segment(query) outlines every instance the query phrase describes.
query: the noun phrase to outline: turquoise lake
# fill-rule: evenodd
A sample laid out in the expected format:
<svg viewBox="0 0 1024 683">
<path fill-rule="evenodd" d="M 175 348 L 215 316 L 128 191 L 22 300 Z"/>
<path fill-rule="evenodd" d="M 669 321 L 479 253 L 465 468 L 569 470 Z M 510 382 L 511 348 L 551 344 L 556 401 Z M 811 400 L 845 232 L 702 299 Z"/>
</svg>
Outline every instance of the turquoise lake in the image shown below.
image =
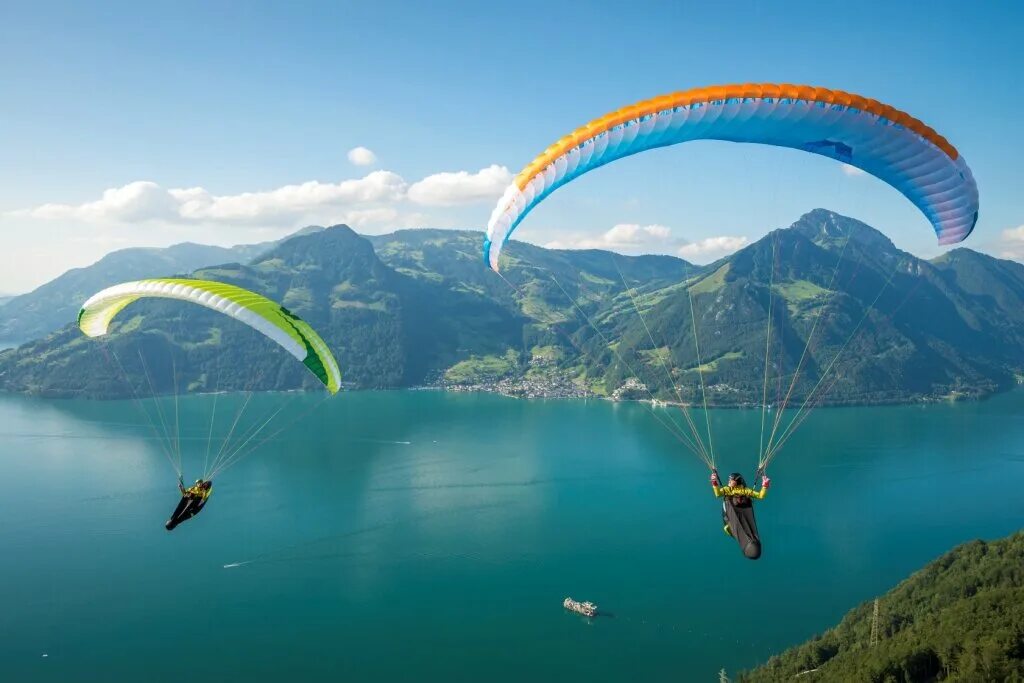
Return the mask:
<svg viewBox="0 0 1024 683">
<path fill-rule="evenodd" d="M 487 395 L 410 391 L 342 393 L 317 407 L 320 397 L 268 394 L 253 399 L 254 415 L 284 401 L 316 409 L 215 480 L 213 497 L 201 515 L 168 534 L 162 526 L 178 499 L 174 473 L 132 402 L 52 401 L 0 395 L 0 463 L 6 484 L 0 502 L 0 667 L 8 681 L 176 681 L 197 674 L 208 680 L 505 681 L 584 679 L 606 681 L 711 681 L 723 666 L 732 674 L 814 634 L 956 544 L 974 538 L 997 538 L 1024 526 L 1024 497 L 1016 493 L 1024 467 L 1024 391 L 1014 391 L 982 402 L 900 407 L 819 409 L 772 465 L 773 488 L 757 509 L 765 556 L 751 563 L 720 529 L 720 505 L 709 491 L 707 470 L 639 404 L 559 400 L 522 401 Z M 760 411 L 720 410 L 711 415 L 719 468 L 753 474 L 760 428 Z M 215 397 L 199 396 L 180 401 L 186 478 L 199 476 L 206 446 L 206 419 Z M 590 621 L 562 609 L 564 596 L 597 602 L 605 615 Z M 240 396 L 222 396 L 220 411 L 242 400 Z"/>
</svg>

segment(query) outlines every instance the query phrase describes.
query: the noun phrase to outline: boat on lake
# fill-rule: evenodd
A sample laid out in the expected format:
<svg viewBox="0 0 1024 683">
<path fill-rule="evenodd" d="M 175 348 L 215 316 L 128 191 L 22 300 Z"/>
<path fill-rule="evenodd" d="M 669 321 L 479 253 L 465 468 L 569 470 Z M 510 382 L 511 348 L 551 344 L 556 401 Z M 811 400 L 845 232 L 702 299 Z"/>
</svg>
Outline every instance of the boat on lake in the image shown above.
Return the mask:
<svg viewBox="0 0 1024 683">
<path fill-rule="evenodd" d="M 563 606 L 569 610 L 588 617 L 595 617 L 597 614 L 597 605 L 589 601 L 583 602 L 579 602 L 572 599 L 571 597 L 567 597 L 563 602 Z"/>
</svg>

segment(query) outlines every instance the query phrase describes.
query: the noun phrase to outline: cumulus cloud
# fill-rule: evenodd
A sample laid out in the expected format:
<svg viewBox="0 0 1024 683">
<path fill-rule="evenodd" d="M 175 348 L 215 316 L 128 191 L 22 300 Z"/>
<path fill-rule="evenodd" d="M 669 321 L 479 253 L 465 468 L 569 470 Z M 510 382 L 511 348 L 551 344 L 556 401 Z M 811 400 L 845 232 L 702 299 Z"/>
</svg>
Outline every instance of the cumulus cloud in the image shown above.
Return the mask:
<svg viewBox="0 0 1024 683">
<path fill-rule="evenodd" d="M 377 162 L 377 155 L 371 150 L 362 146 L 358 146 L 348 151 L 347 156 L 348 160 L 354 165 L 359 166 L 370 166 Z"/>
<path fill-rule="evenodd" d="M 464 171 L 433 174 L 411 185 L 401 176 L 391 171 L 375 170 L 360 178 L 331 182 L 312 181 L 284 186 L 269 190 L 226 195 L 218 195 L 203 187 L 165 188 L 152 181 L 138 181 L 104 191 L 99 199 L 82 203 L 50 203 L 12 212 L 8 215 L 48 220 L 71 220 L 103 225 L 154 222 L 185 226 L 201 224 L 276 225 L 313 220 L 344 220 L 351 215 L 353 224 L 366 223 L 372 218 L 380 223 L 399 216 L 401 206 L 411 204 L 429 207 L 453 207 L 497 198 L 511 179 L 511 173 L 504 167 L 494 165 L 474 173 Z"/>
<path fill-rule="evenodd" d="M 744 236 L 714 236 L 683 245 L 677 251 L 678 255 L 689 260 L 706 261 L 711 261 L 736 251 L 749 244 L 749 239 Z"/>
<path fill-rule="evenodd" d="M 657 224 L 642 226 L 635 224 L 617 224 L 601 237 L 610 244 L 629 246 L 640 246 L 647 243 L 661 243 L 668 239 L 671 231 L 668 227 Z"/>
<path fill-rule="evenodd" d="M 1024 260 L 1024 224 L 1015 228 L 1006 229 L 1002 231 L 998 245 L 999 253 L 1000 257 L 1017 260 Z"/>
<path fill-rule="evenodd" d="M 404 197 L 408 185 L 401 177 L 389 171 L 375 171 L 362 178 L 330 183 L 312 181 L 296 185 L 287 185 L 270 191 L 250 192 L 233 195 L 216 195 L 201 187 L 178 189 L 165 189 L 150 181 L 140 181 L 104 191 L 100 199 L 80 204 L 45 204 L 34 208 L 11 212 L 15 215 L 44 219 L 68 219 L 94 223 L 135 223 L 153 221 L 172 223 L 216 222 L 233 223 L 267 223 L 297 218 L 326 209 L 356 205 L 397 201 Z"/>
<path fill-rule="evenodd" d="M 748 245 L 750 241 L 746 236 L 714 236 L 691 242 L 673 236 L 669 227 L 658 224 L 644 225 L 629 223 L 621 223 L 598 235 L 579 234 L 544 243 L 543 246 L 554 249 L 602 249 L 628 254 L 673 254 L 692 261 L 709 262 L 738 250 Z M 1022 247 L 1024 247 L 1024 237 L 1022 237 Z"/>
<path fill-rule="evenodd" d="M 857 177 L 862 176 L 867 174 L 864 170 L 848 164 L 842 163 L 841 166 L 842 172 L 846 175 L 850 177 Z"/>
<path fill-rule="evenodd" d="M 401 176 L 388 171 L 374 171 L 362 178 L 330 183 L 311 181 L 297 185 L 287 185 L 270 191 L 241 193 L 236 195 L 215 196 L 201 187 L 167 192 L 179 202 L 179 213 L 181 218 L 198 221 L 249 222 L 272 222 L 317 212 L 326 208 L 381 202 L 397 201 L 403 197 L 407 186 Z"/>
<path fill-rule="evenodd" d="M 411 201 L 426 206 L 452 206 L 498 199 L 513 179 L 511 172 L 504 166 L 492 165 L 475 173 L 465 171 L 437 173 L 415 183 L 409 187 L 408 196 Z"/>
<path fill-rule="evenodd" d="M 52 203 L 29 209 L 11 212 L 15 215 L 52 220 L 74 219 L 92 222 L 134 222 L 168 218 L 174 215 L 176 202 L 156 183 L 148 181 L 136 181 L 120 187 L 105 190 L 100 199 L 76 205 Z"/>
<path fill-rule="evenodd" d="M 642 226 L 638 224 L 622 223 L 597 236 L 577 235 L 546 243 L 544 247 L 558 249 L 601 249 L 624 252 L 664 252 L 667 247 L 671 247 L 671 229 L 665 226 L 656 224 Z"/>
</svg>

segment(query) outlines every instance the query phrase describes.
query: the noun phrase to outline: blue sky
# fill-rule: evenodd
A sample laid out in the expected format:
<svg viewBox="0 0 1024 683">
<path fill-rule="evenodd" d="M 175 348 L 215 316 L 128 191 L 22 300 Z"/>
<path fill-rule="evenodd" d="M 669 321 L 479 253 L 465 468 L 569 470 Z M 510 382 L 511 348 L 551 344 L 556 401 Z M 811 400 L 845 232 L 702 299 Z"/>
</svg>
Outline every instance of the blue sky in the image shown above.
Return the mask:
<svg viewBox="0 0 1024 683">
<path fill-rule="evenodd" d="M 0 80 L 4 93 L 0 127 L 0 235 L 0 292 L 23 292 L 71 267 L 86 265 L 113 248 L 191 241 L 227 244 L 265 240 L 306 224 L 347 221 L 368 234 L 404 227 L 483 227 L 504 181 L 562 134 L 612 109 L 664 92 L 737 81 L 786 81 L 841 88 L 893 104 L 932 125 L 959 149 L 974 171 L 981 193 L 981 220 L 967 246 L 999 255 L 1024 256 L 1024 204 L 1019 197 L 1021 152 L 1018 118 L 1024 98 L 1016 80 L 1024 70 L 1018 32 L 1024 17 L 1021 3 L 887 2 L 643 3 L 133 3 L 108 2 L 97 8 L 81 3 L 37 3 L 6 7 L 0 27 Z M 871 177 L 847 175 L 836 162 L 793 151 L 722 143 L 695 143 L 639 155 L 590 174 L 553 195 L 525 221 L 516 236 L 543 244 L 607 244 L 629 251 L 679 251 L 700 262 L 785 224 L 817 205 L 835 209 L 879 227 L 902 247 L 925 257 L 940 253 L 927 222 L 906 199 Z M 346 154 L 356 146 L 372 150 L 373 163 L 355 165 Z M 611 233 L 615 225 L 663 226 L 669 230 Z M 650 235 L 642 244 L 613 236 Z M 179 207 L 190 199 L 198 202 L 191 214 Z"/>
</svg>

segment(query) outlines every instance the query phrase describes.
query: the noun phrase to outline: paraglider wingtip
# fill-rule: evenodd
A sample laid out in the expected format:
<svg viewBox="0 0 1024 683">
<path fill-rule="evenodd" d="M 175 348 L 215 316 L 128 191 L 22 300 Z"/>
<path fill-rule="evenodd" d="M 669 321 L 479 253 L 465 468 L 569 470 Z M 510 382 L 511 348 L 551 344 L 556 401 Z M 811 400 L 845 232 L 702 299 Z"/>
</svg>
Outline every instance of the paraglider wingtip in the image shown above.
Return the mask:
<svg viewBox="0 0 1024 683">
<path fill-rule="evenodd" d="M 490 239 L 485 237 L 482 253 L 484 264 L 494 272 L 500 275 L 500 269 L 496 258 L 492 258 L 492 243 Z"/>
</svg>

